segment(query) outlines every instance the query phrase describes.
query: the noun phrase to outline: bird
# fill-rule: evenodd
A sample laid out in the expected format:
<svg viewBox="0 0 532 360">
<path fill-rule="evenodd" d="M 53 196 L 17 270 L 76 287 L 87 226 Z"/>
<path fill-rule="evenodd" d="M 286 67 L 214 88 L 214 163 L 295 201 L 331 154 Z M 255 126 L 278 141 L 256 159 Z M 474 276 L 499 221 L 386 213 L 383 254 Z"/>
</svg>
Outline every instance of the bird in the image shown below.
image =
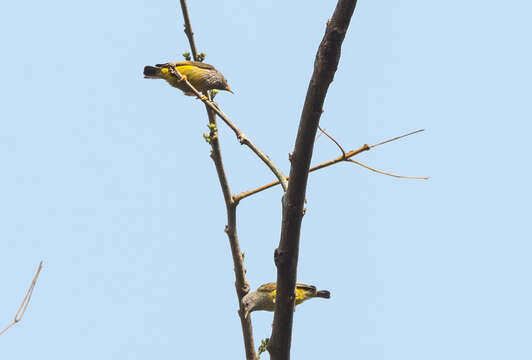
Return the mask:
<svg viewBox="0 0 532 360">
<path fill-rule="evenodd" d="M 262 310 L 269 311 L 275 311 L 276 283 L 267 283 L 260 286 L 256 291 L 249 293 L 242 298 L 242 305 L 245 317 L 247 318 L 252 311 Z M 295 304 L 298 305 L 309 299 L 317 297 L 329 299 L 330 297 L 330 292 L 326 290 L 318 290 L 315 286 L 299 283 L 296 284 L 295 295 L 296 295 Z"/>
<path fill-rule="evenodd" d="M 145 66 L 143 72 L 144 78 L 157 79 L 164 79 L 172 86 L 182 90 L 187 95 L 191 96 L 195 95 L 184 81 L 186 79 L 194 88 L 200 92 L 204 92 L 215 89 L 224 90 L 234 93 L 229 86 L 227 81 L 221 73 L 216 69 L 212 65 L 197 61 L 184 61 L 182 62 L 166 63 L 153 66 Z M 173 67 L 182 75 L 183 79 L 178 79 L 169 69 Z"/>
</svg>

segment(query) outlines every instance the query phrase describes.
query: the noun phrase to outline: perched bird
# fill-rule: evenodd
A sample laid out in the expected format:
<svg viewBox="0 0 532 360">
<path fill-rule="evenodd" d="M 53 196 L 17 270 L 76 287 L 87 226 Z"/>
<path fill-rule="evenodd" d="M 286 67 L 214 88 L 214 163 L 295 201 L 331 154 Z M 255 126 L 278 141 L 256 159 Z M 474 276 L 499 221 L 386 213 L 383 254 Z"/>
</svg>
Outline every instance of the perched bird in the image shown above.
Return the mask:
<svg viewBox="0 0 532 360">
<path fill-rule="evenodd" d="M 170 72 L 169 68 L 175 66 L 179 73 L 190 82 L 191 85 L 200 92 L 205 92 L 214 89 L 224 90 L 232 92 L 228 85 L 227 81 L 222 74 L 211 65 L 202 62 L 194 61 L 179 62 L 160 64 L 153 66 L 144 66 L 144 78 L 164 79 L 172 86 L 182 90 L 187 95 L 195 95 L 183 80 L 178 78 Z"/>
<path fill-rule="evenodd" d="M 242 303 L 245 315 L 246 318 L 250 312 L 258 310 L 275 311 L 276 283 L 268 283 L 259 287 L 256 291 L 249 293 L 242 298 Z M 330 292 L 326 290 L 322 290 L 318 291 L 315 286 L 308 285 L 297 282 L 295 294 L 296 294 L 295 304 L 298 305 L 307 300 L 316 297 L 326 298 L 326 299 L 330 298 Z"/>
</svg>

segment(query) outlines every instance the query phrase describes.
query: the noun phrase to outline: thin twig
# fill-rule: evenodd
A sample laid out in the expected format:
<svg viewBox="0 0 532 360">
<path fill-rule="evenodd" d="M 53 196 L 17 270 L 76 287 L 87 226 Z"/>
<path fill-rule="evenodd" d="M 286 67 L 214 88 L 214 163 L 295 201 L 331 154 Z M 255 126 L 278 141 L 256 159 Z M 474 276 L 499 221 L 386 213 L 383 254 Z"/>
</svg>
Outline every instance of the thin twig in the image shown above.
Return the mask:
<svg viewBox="0 0 532 360">
<path fill-rule="evenodd" d="M 230 119 L 227 115 L 223 113 L 219 107 L 213 101 L 209 100 L 207 96 L 203 95 L 196 90 L 190 82 L 179 73 L 175 66 L 169 68 L 170 72 L 180 80 L 178 81 L 184 81 L 192 92 L 207 106 L 217 114 L 234 132 L 240 144 L 248 146 L 270 169 L 279 180 L 282 186 L 284 191 L 286 191 L 288 185 L 285 177 L 280 169 L 272 162 L 270 158 L 251 141 Z"/>
<path fill-rule="evenodd" d="M 210 131 L 208 139 L 211 146 L 211 157 L 215 166 L 226 205 L 227 219 L 227 224 L 225 231 L 229 240 L 234 265 L 235 279 L 235 285 L 239 306 L 239 314 L 244 341 L 246 357 L 247 360 L 254 360 L 259 359 L 255 351 L 252 325 L 250 317 L 245 317 L 241 300 L 249 291 L 249 286 L 246 279 L 246 271 L 244 265 L 244 256 L 240 249 L 236 224 L 236 208 L 238 203 L 231 194 L 229 183 L 224 168 L 218 135 L 217 125 L 216 121 L 217 107 L 213 108 L 211 101 L 204 102 L 209 121 L 209 127 Z M 181 0 L 181 5 L 185 22 L 185 32 L 188 37 L 194 59 L 198 61 L 192 29 L 185 0 Z M 202 100 L 208 97 L 202 96 L 187 80 L 186 82 L 190 89 Z M 180 73 L 175 69 L 178 78 L 183 79 Z"/>
<path fill-rule="evenodd" d="M 384 171 L 373 168 L 355 160 L 351 159 L 349 159 L 345 160 L 354 163 L 358 165 L 374 172 L 393 177 L 399 178 L 410 179 L 414 179 L 427 180 L 430 178 L 428 177 L 406 176 L 385 172 Z"/>
<path fill-rule="evenodd" d="M 392 138 L 376 144 L 370 146 L 370 148 L 372 148 L 400 139 L 411 135 L 425 131 L 425 129 L 420 129 L 415 131 L 396 137 Z"/>
<path fill-rule="evenodd" d="M 24 298 L 21 303 L 16 313 L 12 322 L 0 331 L 0 336 L 5 332 L 11 327 L 20 321 L 21 321 L 24 314 L 28 306 L 31 299 L 32 294 L 36 284 L 36 282 L 42 268 L 43 260 L 39 264 L 38 268 Z"/>
<path fill-rule="evenodd" d="M 181 8 L 185 23 L 184 26 L 184 31 L 188 39 L 193 57 L 194 60 L 197 61 L 199 60 L 197 54 L 197 50 L 193 35 L 194 35 L 191 25 L 190 21 L 187 7 L 186 2 L 186 0 L 180 0 Z"/>
<path fill-rule="evenodd" d="M 335 143 L 342 153 L 343 155 L 344 160 L 346 156 L 346 155 L 345 151 L 339 143 L 339 142 L 334 139 L 334 138 L 318 125 L 318 128 L 321 132 L 322 133 L 326 135 L 329 139 Z"/>
<path fill-rule="evenodd" d="M 315 139 L 315 142 L 317 142 L 317 140 L 324 134 L 321 132 L 318 134 L 317 135 Z"/>
</svg>

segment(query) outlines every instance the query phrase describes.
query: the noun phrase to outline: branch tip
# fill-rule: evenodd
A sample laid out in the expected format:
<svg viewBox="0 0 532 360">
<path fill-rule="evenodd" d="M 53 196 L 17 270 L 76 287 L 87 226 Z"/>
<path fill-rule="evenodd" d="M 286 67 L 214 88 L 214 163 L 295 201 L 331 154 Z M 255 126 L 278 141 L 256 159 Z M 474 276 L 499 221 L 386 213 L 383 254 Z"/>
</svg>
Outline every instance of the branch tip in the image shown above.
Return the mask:
<svg viewBox="0 0 532 360">
<path fill-rule="evenodd" d="M 420 130 L 413 131 L 409 133 L 392 138 L 381 142 L 370 146 L 370 148 L 373 148 L 384 144 L 398 140 L 411 135 L 425 131 L 425 129 L 418 129 Z"/>
<path fill-rule="evenodd" d="M 397 178 L 410 179 L 424 180 L 428 180 L 430 178 L 428 177 L 408 176 L 394 174 L 373 168 L 355 160 L 351 159 L 347 159 L 347 161 L 351 162 L 367 169 L 374 172 L 385 175 Z"/>
</svg>

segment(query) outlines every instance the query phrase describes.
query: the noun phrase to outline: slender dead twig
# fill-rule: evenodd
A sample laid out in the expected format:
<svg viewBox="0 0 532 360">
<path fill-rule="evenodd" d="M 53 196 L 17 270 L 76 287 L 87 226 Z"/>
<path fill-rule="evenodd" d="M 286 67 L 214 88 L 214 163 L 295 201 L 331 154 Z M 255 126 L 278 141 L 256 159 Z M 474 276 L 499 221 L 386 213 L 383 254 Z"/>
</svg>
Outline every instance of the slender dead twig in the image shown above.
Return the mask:
<svg viewBox="0 0 532 360">
<path fill-rule="evenodd" d="M 240 249 L 236 224 L 236 208 L 238 203 L 231 194 L 230 188 L 225 171 L 219 142 L 216 119 L 216 111 L 212 108 L 212 104 L 209 100 L 205 105 L 209 121 L 209 126 L 210 132 L 208 138 L 211 148 L 211 157 L 215 166 L 226 205 L 227 219 L 227 224 L 225 230 L 228 237 L 231 250 L 234 267 L 235 277 L 235 285 L 239 306 L 239 314 L 244 341 L 246 357 L 247 360 L 256 360 L 258 357 L 255 350 L 251 317 L 245 318 L 241 300 L 249 291 L 249 286 L 245 276 L 246 272 L 244 265 L 244 259 L 243 254 Z M 185 0 L 180 0 L 185 22 L 185 32 L 189 40 L 193 56 L 197 61 L 197 52 L 194 41 L 192 29 Z M 187 81 L 189 87 L 200 99 L 204 98 Z M 176 68 L 178 78 L 182 78 Z"/>
<path fill-rule="evenodd" d="M 373 148 L 390 142 L 395 141 L 408 136 L 425 131 L 425 129 L 418 129 L 420 130 L 413 131 L 406 134 L 395 137 L 381 142 L 370 146 L 370 148 Z"/>
<path fill-rule="evenodd" d="M 272 332 L 267 347 L 271 360 L 289 360 L 290 356 L 295 299 L 294 292 L 296 280 L 299 250 L 299 242 L 305 197 L 310 165 L 312 157 L 314 142 L 326 95 L 339 63 L 341 47 L 356 5 L 356 0 L 338 0 L 335 10 L 331 18 L 327 23 L 325 34 L 319 47 L 314 64 L 314 71 L 309 84 L 301 116 L 291 163 L 289 186 L 284 196 L 283 205 L 281 236 L 274 258 L 277 269 L 277 280 L 275 308 Z"/>
<path fill-rule="evenodd" d="M 315 141 L 316 143 L 321 136 L 322 135 L 324 134 L 321 132 L 318 134 L 317 135 L 315 139 Z"/>
<path fill-rule="evenodd" d="M 340 150 L 345 161 L 351 162 L 365 168 L 371 171 L 381 174 L 393 177 L 407 179 L 418 179 L 427 180 L 430 178 L 426 177 L 410 176 L 406 176 L 394 174 L 373 168 L 355 160 L 351 159 L 345 159 L 346 154 L 339 142 L 334 139 L 331 135 L 326 132 L 318 125 L 318 129 L 337 145 Z M 386 141 L 387 142 L 382 142 L 370 147 L 371 148 L 396 140 L 406 136 L 414 134 L 424 130 L 422 129 L 391 139 Z"/>
<path fill-rule="evenodd" d="M 0 336 L 4 333 L 11 327 L 20 321 L 21 321 L 24 314 L 28 306 L 31 299 L 32 294 L 36 284 L 36 282 L 42 268 L 43 260 L 39 264 L 38 268 L 24 298 L 21 303 L 16 313 L 12 322 L 0 331 Z"/>
<path fill-rule="evenodd" d="M 346 154 L 344 150 L 341 145 L 340 145 L 338 141 L 337 141 L 329 134 L 323 129 L 318 125 L 318 129 L 319 129 L 321 133 L 325 134 L 331 141 L 335 143 L 342 153 L 344 159 L 346 156 Z"/>
<path fill-rule="evenodd" d="M 374 172 L 385 175 L 393 177 L 407 179 L 412 179 L 427 180 L 430 178 L 428 177 L 409 176 L 399 175 L 395 174 L 376 169 L 357 161 L 352 159 L 348 159 L 347 161 L 351 162 L 367 169 Z"/>
<path fill-rule="evenodd" d="M 311 172 L 330 166 L 349 159 L 363 152 L 368 151 L 372 148 L 394 141 L 398 140 L 411 135 L 424 131 L 424 129 L 420 129 L 409 133 L 386 140 L 371 146 L 366 144 L 356 150 L 352 150 L 348 152 L 343 155 L 310 168 L 308 172 Z M 279 184 L 279 181 L 277 180 L 254 189 L 253 190 L 245 191 L 234 196 L 235 200 L 238 201 L 265 190 Z M 289 176 L 285 179 L 289 181 Z"/>
</svg>

